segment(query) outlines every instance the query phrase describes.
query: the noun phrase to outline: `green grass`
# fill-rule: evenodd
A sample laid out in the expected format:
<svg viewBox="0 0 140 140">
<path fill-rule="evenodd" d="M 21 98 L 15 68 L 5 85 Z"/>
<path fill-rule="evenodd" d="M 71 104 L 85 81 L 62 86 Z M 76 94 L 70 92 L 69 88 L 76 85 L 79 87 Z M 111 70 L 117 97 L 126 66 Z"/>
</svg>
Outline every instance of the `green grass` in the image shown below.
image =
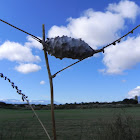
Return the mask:
<svg viewBox="0 0 140 140">
<path fill-rule="evenodd" d="M 136 133 L 140 130 L 140 107 L 130 107 L 128 108 L 104 108 L 86 109 L 64 110 L 55 110 L 56 125 L 57 133 L 58 140 L 95 140 L 119 140 L 121 136 L 125 140 L 124 134 L 127 135 L 131 134 L 132 135 L 125 137 L 129 140 L 129 138 L 132 140 L 139 139 L 139 134 Z M 47 138 L 42 128 L 39 123 L 35 117 L 33 117 L 33 114 L 31 110 L 18 110 L 4 109 L 0 109 L 0 140 L 25 140 L 23 139 L 30 140 L 47 140 Z M 50 110 L 36 110 L 37 113 L 45 125 L 51 137 L 52 137 L 51 117 L 51 113 Z M 135 137 L 131 137 L 133 134 Z"/>
</svg>

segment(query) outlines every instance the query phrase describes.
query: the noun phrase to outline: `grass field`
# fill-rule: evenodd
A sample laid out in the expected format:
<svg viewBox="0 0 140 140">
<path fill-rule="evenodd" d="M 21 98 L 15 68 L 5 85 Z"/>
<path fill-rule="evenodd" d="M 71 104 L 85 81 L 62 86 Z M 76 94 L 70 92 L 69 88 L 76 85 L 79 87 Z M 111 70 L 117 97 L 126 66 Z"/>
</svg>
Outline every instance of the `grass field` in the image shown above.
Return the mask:
<svg viewBox="0 0 140 140">
<path fill-rule="evenodd" d="M 86 109 L 64 110 L 55 110 L 56 122 L 57 136 L 58 140 L 122 140 L 120 139 L 126 140 L 124 139 L 131 140 L 139 140 L 140 138 L 140 107 L 131 107 L 127 108 L 104 108 Z M 30 140 L 47 140 L 47 138 L 42 128 L 39 123 L 35 117 L 33 117 L 32 111 L 28 110 L 18 110 L 4 109 L 0 109 L 0 140 L 25 140 L 23 139 Z M 45 125 L 51 137 L 52 137 L 51 116 L 50 110 L 36 110 L 37 113 Z"/>
</svg>

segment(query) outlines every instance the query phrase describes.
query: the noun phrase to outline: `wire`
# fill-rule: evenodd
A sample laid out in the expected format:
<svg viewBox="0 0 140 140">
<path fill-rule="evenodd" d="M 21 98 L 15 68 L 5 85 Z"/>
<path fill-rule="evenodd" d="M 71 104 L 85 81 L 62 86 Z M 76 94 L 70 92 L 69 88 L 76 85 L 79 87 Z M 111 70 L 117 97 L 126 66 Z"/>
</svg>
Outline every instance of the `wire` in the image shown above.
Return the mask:
<svg viewBox="0 0 140 140">
<path fill-rule="evenodd" d="M 112 45 L 116 45 L 116 43 L 120 43 L 121 39 L 125 37 L 131 33 L 133 33 L 135 29 L 136 30 L 139 26 L 140 28 L 140 25 L 137 26 L 126 34 L 118 39 L 107 45 L 98 50 L 94 50 L 97 52 L 95 53 L 103 52 L 104 54 L 104 49 Z"/>
<path fill-rule="evenodd" d="M 0 20 L 1 21 L 4 23 L 5 23 L 14 28 L 27 34 L 31 36 L 36 40 L 41 43 L 42 43 L 42 40 L 35 36 L 17 27 L 1 19 Z"/>
<path fill-rule="evenodd" d="M 37 114 L 30 103 L 29 104 L 29 100 L 27 100 L 28 96 L 24 95 L 26 94 L 21 93 L 21 89 L 20 91 L 17 86 L 14 85 L 14 82 L 10 82 L 12 81 L 10 79 L 3 75 L 3 73 L 0 73 L 0 77 L 6 79 L 4 80 L 8 80 L 9 83 L 11 83 L 11 86 L 16 89 L 18 94 L 22 96 L 22 100 L 27 102 L 30 107 L 32 110 L 37 119 L 44 130 L 49 139 L 50 140 L 51 140 L 51 139 L 45 127 Z"/>
<path fill-rule="evenodd" d="M 103 52 L 104 54 L 104 49 L 112 45 L 116 45 L 116 43 L 120 43 L 121 39 L 125 37 L 131 33 L 133 33 L 133 31 L 137 29 L 139 26 L 140 28 L 140 25 L 137 26 L 129 32 L 123 36 L 109 44 L 105 46 L 98 50 L 95 50 L 95 53 L 93 55 L 96 53 Z M 31 36 L 38 41 L 38 42 L 43 43 L 42 40 L 35 36 L 17 27 L 1 19 L 0 20 L 1 21 L 9 25 L 10 26 L 11 26 L 27 34 Z M 85 59 L 82 59 L 72 64 L 61 70 L 57 72 L 53 75 L 52 76 L 53 79 L 57 74 L 70 67 L 82 61 L 83 60 Z"/>
<path fill-rule="evenodd" d="M 29 102 L 29 100 L 25 99 L 28 104 L 32 110 L 34 114 L 38 120 L 45 132 L 49 139 L 50 140 L 51 140 L 51 139 L 45 127 L 37 114 L 32 106 Z"/>
<path fill-rule="evenodd" d="M 78 61 L 77 61 L 74 63 L 68 66 L 57 72 L 53 75 L 52 74 L 52 78 L 53 78 L 59 73 L 72 66 L 80 62 L 85 59 L 86 58 L 82 59 Z"/>
<path fill-rule="evenodd" d="M 137 26 L 126 34 L 118 39 L 107 45 L 98 50 L 95 50 L 95 53 L 93 55 L 96 53 L 103 52 L 104 54 L 104 49 L 112 45 L 116 45 L 116 43 L 120 43 L 121 39 L 125 37 L 131 33 L 133 33 L 133 31 L 137 29 L 139 26 L 140 28 L 140 25 Z M 66 67 L 61 70 L 60 70 L 53 75 L 52 74 L 52 78 L 56 77 L 57 74 L 70 67 L 82 61 L 83 60 L 87 59 L 85 58 L 83 59 L 82 59 Z"/>
</svg>

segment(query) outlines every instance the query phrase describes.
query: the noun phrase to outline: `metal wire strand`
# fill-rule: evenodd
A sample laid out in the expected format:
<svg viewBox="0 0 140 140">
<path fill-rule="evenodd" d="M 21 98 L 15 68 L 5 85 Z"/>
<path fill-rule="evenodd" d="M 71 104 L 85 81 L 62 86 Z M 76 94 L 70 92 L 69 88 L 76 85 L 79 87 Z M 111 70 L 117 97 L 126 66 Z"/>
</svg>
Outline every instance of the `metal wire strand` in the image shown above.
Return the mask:
<svg viewBox="0 0 140 140">
<path fill-rule="evenodd" d="M 42 127 L 46 134 L 49 139 L 50 140 L 51 140 L 51 139 L 44 125 L 37 114 L 32 106 L 29 101 L 28 99 L 27 101 L 28 96 L 24 95 L 26 94 L 21 93 L 21 89 L 20 91 L 17 86 L 14 85 L 14 82 L 10 82 L 12 81 L 10 79 L 3 75 L 3 73 L 0 73 L 0 77 L 6 79 L 4 80 L 8 80 L 9 83 L 11 83 L 11 86 L 16 89 L 17 93 L 22 96 L 22 100 L 27 102 L 27 103 L 30 107 L 32 111 L 36 117 Z"/>
<path fill-rule="evenodd" d="M 1 20 L 2 22 L 7 24 L 12 27 L 17 29 L 18 30 L 19 30 L 31 36 L 36 40 L 41 43 L 42 43 L 42 40 L 35 36 L 17 27 L 1 19 L 0 18 L 0 22 Z"/>
<path fill-rule="evenodd" d="M 140 25 L 137 26 L 126 34 L 118 39 L 107 45 L 98 50 L 95 50 L 95 53 L 93 55 L 96 53 L 103 52 L 104 54 L 104 49 L 112 45 L 116 45 L 116 43 L 120 43 L 121 39 L 125 37 L 131 33 L 133 33 L 133 31 L 137 29 L 139 26 L 140 28 Z M 72 66 L 86 59 L 86 58 L 79 60 L 72 64 L 66 67 L 61 70 L 60 70 L 53 75 L 52 74 L 52 78 L 56 77 L 57 74 Z"/>
<path fill-rule="evenodd" d="M 98 50 L 96 50 L 96 53 L 103 52 L 104 54 L 104 49 L 112 45 L 116 45 L 116 43 L 120 43 L 121 39 L 127 36 L 128 35 L 133 33 L 135 29 L 136 30 L 139 26 L 140 28 L 140 25 L 137 26 L 130 31 L 129 32 L 118 39 L 107 45 Z"/>
<path fill-rule="evenodd" d="M 37 114 L 32 106 L 29 102 L 29 100 L 25 99 L 28 104 L 32 110 L 37 119 L 44 130 L 49 139 L 50 140 L 51 140 L 51 139 L 45 127 Z"/>
<path fill-rule="evenodd" d="M 121 39 L 125 37 L 131 33 L 133 33 L 133 31 L 137 29 L 139 26 L 140 28 L 140 25 L 137 26 L 126 34 L 118 39 L 107 45 L 101 48 L 102 49 L 95 50 L 95 53 L 103 52 L 104 54 L 104 49 L 112 45 L 116 45 L 117 42 L 118 44 L 121 40 Z M 39 42 L 42 43 L 42 40 L 35 36 L 17 27 L 1 19 L 0 20 L 1 21 L 19 30 L 31 36 Z M 72 64 L 61 70 L 57 72 L 53 75 L 52 76 L 53 79 L 57 74 L 70 67 L 82 61 L 83 60 L 85 59 L 82 59 Z"/>
</svg>

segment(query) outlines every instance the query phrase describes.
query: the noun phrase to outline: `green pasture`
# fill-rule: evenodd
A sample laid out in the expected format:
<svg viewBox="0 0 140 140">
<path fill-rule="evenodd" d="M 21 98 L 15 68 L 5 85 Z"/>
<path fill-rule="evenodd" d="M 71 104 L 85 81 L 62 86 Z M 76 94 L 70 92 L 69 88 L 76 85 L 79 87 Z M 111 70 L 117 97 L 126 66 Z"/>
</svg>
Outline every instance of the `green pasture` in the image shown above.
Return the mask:
<svg viewBox="0 0 140 140">
<path fill-rule="evenodd" d="M 64 110 L 55 110 L 56 126 L 57 132 L 57 136 L 58 140 L 114 140 L 119 140 L 122 136 L 124 140 L 125 140 L 125 135 L 127 135 L 126 139 L 135 140 L 140 139 L 139 129 L 140 127 L 140 107 L 130 107 L 128 108 L 102 108 L 86 109 Z M 30 140 L 47 140 L 47 138 L 44 132 L 44 131 L 37 120 L 33 115 L 32 111 L 30 110 L 20 110 L 4 109 L 0 109 L 0 140 L 25 140 L 23 139 Z M 52 137 L 51 117 L 51 113 L 50 110 L 36 110 L 37 113 L 45 125 L 51 137 Z"/>
</svg>

